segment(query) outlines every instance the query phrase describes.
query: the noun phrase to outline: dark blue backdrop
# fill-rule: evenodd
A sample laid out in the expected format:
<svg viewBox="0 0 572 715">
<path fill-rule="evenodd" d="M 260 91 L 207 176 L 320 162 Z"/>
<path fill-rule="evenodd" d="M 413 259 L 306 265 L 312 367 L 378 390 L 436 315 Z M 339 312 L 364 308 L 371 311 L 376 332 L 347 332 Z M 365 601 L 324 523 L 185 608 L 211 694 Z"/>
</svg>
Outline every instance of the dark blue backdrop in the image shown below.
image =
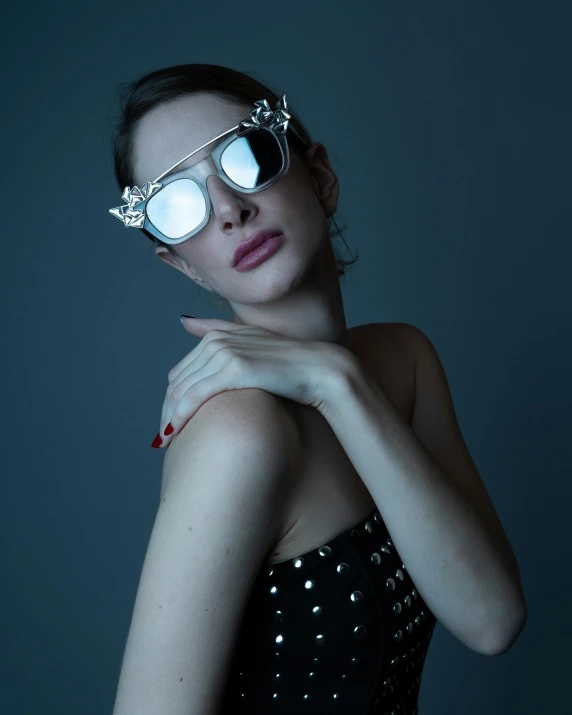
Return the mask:
<svg viewBox="0 0 572 715">
<path fill-rule="evenodd" d="M 110 135 L 117 85 L 153 69 L 186 62 L 216 63 L 251 72 L 285 93 L 316 141 L 325 143 L 341 183 L 339 217 L 347 224 L 346 241 L 361 257 L 342 283 L 348 324 L 401 320 L 419 326 L 433 341 L 446 369 L 461 429 L 519 560 L 528 604 L 528 624 L 513 648 L 500 658 L 473 653 L 438 624 L 425 668 L 419 706 L 422 715 L 565 712 L 569 677 L 570 609 L 570 387 L 570 198 L 571 118 L 570 4 L 480 1 L 308 3 L 158 2 L 115 2 L 13 3 L 3 10 L 0 45 L 2 54 L 2 425 L 4 462 L 0 522 L 2 545 L 0 712 L 12 715 L 111 714 L 139 577 L 158 502 L 163 452 L 149 447 L 159 425 L 169 369 L 198 343 L 179 324 L 179 313 L 231 319 L 210 306 L 188 279 L 159 262 L 149 241 L 138 232 L 127 231 L 107 211 L 122 202 L 112 174 Z"/>
</svg>

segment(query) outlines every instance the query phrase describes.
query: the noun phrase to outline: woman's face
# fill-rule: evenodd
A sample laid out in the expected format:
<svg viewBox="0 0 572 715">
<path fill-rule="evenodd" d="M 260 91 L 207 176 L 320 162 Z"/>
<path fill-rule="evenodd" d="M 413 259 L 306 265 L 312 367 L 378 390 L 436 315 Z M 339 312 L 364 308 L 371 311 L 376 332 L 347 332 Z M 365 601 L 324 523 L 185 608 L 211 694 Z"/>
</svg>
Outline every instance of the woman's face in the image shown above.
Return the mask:
<svg viewBox="0 0 572 715">
<path fill-rule="evenodd" d="M 212 203 L 210 221 L 200 232 L 186 241 L 173 247 L 176 255 L 172 257 L 164 247 L 158 246 L 155 253 L 207 290 L 217 292 L 232 304 L 258 305 L 279 299 L 310 279 L 311 271 L 321 252 L 329 248 L 328 218 L 336 212 L 338 196 L 338 180 L 329 163 L 325 146 L 315 142 L 306 153 L 306 163 L 290 149 L 290 171 L 280 180 L 260 193 L 244 194 L 231 188 L 215 175 L 208 177 L 207 188 Z M 155 108 L 143 118 L 135 134 L 134 155 L 134 174 L 137 187 L 153 180 L 195 149 L 249 117 L 252 106 L 234 104 L 213 94 L 201 93 L 184 97 Z M 236 247 L 258 230 L 268 228 L 283 231 L 283 241 L 278 251 L 259 265 L 247 271 L 237 271 L 233 266 L 233 257 Z M 203 159 L 225 136 L 180 164 L 173 171 L 178 172 Z"/>
</svg>

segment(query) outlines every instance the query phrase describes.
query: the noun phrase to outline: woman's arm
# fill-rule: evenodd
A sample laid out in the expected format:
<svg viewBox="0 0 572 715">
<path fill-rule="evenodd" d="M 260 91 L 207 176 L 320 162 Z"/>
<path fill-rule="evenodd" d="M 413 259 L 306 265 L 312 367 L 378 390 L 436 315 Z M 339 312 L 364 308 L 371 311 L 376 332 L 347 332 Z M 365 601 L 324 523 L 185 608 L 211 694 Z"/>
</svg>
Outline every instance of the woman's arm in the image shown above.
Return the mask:
<svg viewBox="0 0 572 715">
<path fill-rule="evenodd" d="M 367 373 L 349 365 L 347 373 L 331 386 L 322 411 L 377 505 L 405 565 L 420 594 L 440 623 L 468 647 L 482 654 L 497 655 L 509 649 L 526 622 L 526 605 L 514 554 L 461 435 L 444 373 L 436 352 L 422 332 L 406 323 L 398 326 L 415 358 L 415 407 L 411 426 L 401 417 L 383 391 Z"/>
<path fill-rule="evenodd" d="M 227 677 L 243 614 L 253 583 L 267 554 L 279 539 L 284 527 L 286 497 L 291 484 L 290 467 L 294 464 L 297 434 L 276 397 L 256 388 L 221 392 L 204 404 L 171 443 L 165 455 L 164 493 L 158 510 L 143 568 L 123 661 L 113 715 L 216 715 L 222 705 Z"/>
</svg>

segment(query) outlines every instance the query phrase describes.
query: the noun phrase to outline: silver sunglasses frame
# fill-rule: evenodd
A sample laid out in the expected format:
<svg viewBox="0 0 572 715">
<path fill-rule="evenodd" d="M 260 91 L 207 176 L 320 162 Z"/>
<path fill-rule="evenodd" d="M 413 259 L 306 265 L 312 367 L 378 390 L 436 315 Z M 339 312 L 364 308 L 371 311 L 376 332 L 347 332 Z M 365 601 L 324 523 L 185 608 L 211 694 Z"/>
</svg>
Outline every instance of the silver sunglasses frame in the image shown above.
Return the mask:
<svg viewBox="0 0 572 715">
<path fill-rule="evenodd" d="M 287 173 L 290 163 L 288 143 L 286 133 L 291 116 L 288 112 L 285 93 L 278 101 L 273 112 L 265 99 L 256 101 L 249 118 L 207 142 L 176 163 L 151 182 L 146 182 L 140 190 L 138 186 L 124 188 L 122 197 L 126 205 L 109 209 L 109 212 L 124 223 L 125 227 L 144 229 L 166 244 L 175 245 L 182 243 L 198 233 L 209 221 L 212 209 L 206 183 L 208 177 L 216 173 L 227 185 L 241 193 L 250 194 L 262 191 L 278 181 Z M 235 140 L 257 130 L 271 131 L 277 140 L 282 153 L 283 161 L 281 170 L 272 179 L 252 189 L 246 189 L 235 184 L 225 173 L 221 164 L 221 157 L 226 148 Z M 168 184 L 183 178 L 191 178 L 199 187 L 205 200 L 206 209 L 203 221 L 189 233 L 177 239 L 170 238 L 161 233 L 153 224 L 147 215 L 146 207 L 149 200 Z M 199 162 L 184 170 L 169 176 L 161 183 L 161 179 L 184 161 L 214 142 L 229 134 L 230 136 Z M 211 156 L 217 171 L 211 170 L 206 161 Z M 293 125 L 289 128 L 303 141 Z"/>
</svg>

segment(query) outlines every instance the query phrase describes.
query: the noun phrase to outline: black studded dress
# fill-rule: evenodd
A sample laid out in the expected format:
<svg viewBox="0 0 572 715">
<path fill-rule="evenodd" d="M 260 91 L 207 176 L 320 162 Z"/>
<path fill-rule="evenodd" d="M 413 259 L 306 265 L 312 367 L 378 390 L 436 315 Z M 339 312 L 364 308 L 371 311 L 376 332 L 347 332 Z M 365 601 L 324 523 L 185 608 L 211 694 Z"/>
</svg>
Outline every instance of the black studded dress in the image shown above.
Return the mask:
<svg viewBox="0 0 572 715">
<path fill-rule="evenodd" d="M 297 715 L 301 713 L 316 715 L 416 715 L 422 670 L 436 620 L 416 589 L 392 541 L 378 509 L 366 519 L 321 547 L 290 560 L 276 564 L 265 563 L 257 577 L 245 613 L 230 670 L 221 715 Z"/>
</svg>

